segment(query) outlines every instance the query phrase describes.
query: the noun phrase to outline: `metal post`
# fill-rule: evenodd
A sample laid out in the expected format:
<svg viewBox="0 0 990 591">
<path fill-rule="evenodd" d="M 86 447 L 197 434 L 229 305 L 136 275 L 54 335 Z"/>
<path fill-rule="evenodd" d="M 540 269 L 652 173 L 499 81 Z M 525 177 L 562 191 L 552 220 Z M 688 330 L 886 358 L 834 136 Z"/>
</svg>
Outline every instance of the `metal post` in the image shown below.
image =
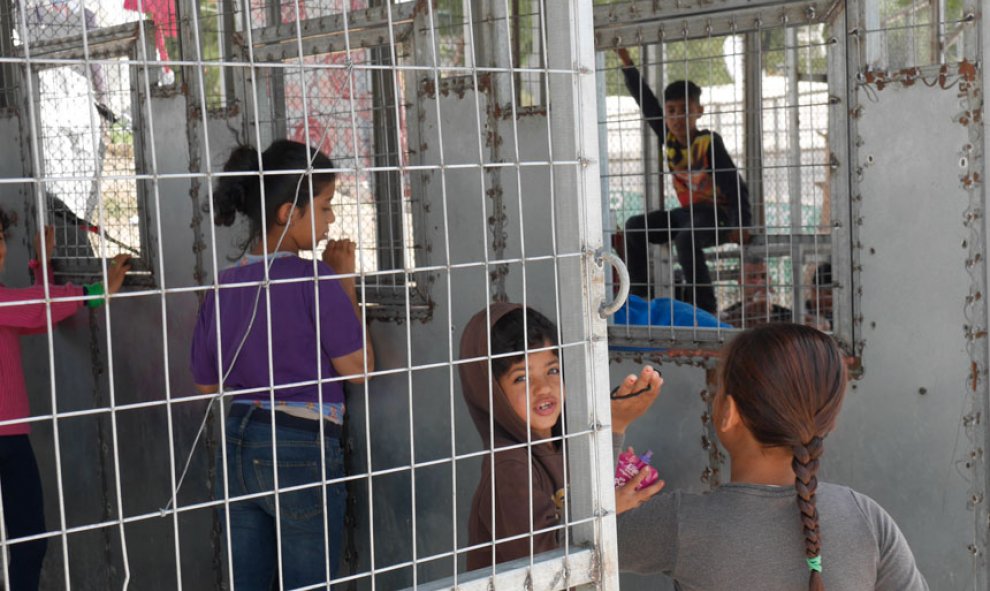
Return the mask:
<svg viewBox="0 0 990 591">
<path fill-rule="evenodd" d="M 797 31 L 796 27 L 785 27 L 785 44 L 787 90 L 785 104 L 787 115 L 787 138 L 788 193 L 790 209 L 790 242 L 792 310 L 794 321 L 800 321 L 801 315 L 798 307 L 803 305 L 801 268 L 802 264 L 800 241 L 793 238 L 802 234 L 802 186 L 799 102 Z"/>
<path fill-rule="evenodd" d="M 757 227 L 765 227 L 765 210 L 762 171 L 763 140 L 762 135 L 762 57 L 760 32 L 752 32 L 745 35 L 744 69 L 745 73 L 744 84 L 745 136 L 746 140 L 745 161 L 746 179 L 749 187 L 751 204 L 754 209 L 754 222 Z"/>
</svg>

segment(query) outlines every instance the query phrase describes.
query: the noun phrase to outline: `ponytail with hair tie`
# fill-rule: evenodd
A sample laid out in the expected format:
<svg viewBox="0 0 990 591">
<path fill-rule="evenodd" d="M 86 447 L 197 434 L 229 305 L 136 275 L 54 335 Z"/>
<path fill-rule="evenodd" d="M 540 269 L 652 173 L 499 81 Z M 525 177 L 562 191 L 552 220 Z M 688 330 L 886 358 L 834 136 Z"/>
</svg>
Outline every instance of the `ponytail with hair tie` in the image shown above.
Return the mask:
<svg viewBox="0 0 990 591">
<path fill-rule="evenodd" d="M 821 545 L 819 519 L 816 505 L 817 473 L 819 466 L 819 458 L 824 451 L 823 438 L 816 435 L 806 444 L 793 446 L 794 457 L 792 464 L 795 475 L 795 485 L 805 541 L 806 562 L 809 569 L 809 591 L 824 591 L 822 572 Z"/>
<path fill-rule="evenodd" d="M 241 145 L 234 149 L 222 170 L 232 174 L 219 177 L 213 194 L 214 222 L 220 226 L 232 226 L 239 212 L 250 223 L 250 231 L 241 245 L 242 254 L 256 241 L 262 239 L 275 223 L 280 207 L 290 204 L 299 211 L 306 210 L 314 196 L 336 180 L 333 161 L 323 153 L 300 142 L 282 139 L 274 141 L 260 156 L 256 148 L 249 145 Z M 280 171 L 298 171 L 304 173 L 280 174 Z M 310 178 L 312 183 L 304 183 L 305 178 Z"/>
<path fill-rule="evenodd" d="M 220 177 L 214 192 L 214 223 L 219 226 L 233 226 L 237 212 L 248 213 L 249 199 L 256 195 L 260 198 L 260 180 L 256 173 L 261 169 L 257 149 L 248 145 L 241 145 L 234 150 L 223 168 L 224 172 L 243 172 L 252 174 Z"/>
<path fill-rule="evenodd" d="M 746 330 L 729 343 L 723 357 L 720 375 L 723 390 L 731 393 L 744 423 L 759 443 L 768 447 L 791 449 L 793 469 L 811 591 L 824 591 L 819 516 L 816 504 L 817 474 L 824 449 L 823 437 L 833 430 L 842 405 L 848 377 L 841 350 L 833 338 L 813 328 L 791 323 L 773 323 Z"/>
</svg>

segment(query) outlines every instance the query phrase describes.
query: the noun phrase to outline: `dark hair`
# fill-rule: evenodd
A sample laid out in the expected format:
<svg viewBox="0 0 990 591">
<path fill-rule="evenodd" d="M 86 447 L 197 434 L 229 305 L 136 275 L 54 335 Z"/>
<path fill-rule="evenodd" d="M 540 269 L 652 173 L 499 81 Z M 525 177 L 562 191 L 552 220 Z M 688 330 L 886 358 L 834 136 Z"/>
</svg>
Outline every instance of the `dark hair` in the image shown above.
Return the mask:
<svg viewBox="0 0 990 591">
<path fill-rule="evenodd" d="M 822 287 L 829 286 L 832 282 L 832 268 L 830 263 L 822 263 L 816 267 L 813 279 L 815 287 Z"/>
<path fill-rule="evenodd" d="M 552 321 L 541 313 L 531 308 L 519 308 L 508 313 L 496 322 L 491 330 L 491 355 L 518 352 L 518 355 L 492 358 L 492 376 L 496 380 L 504 375 L 512 365 L 524 359 L 526 349 L 534 349 L 557 345 L 557 327 Z M 524 331 L 524 316 L 526 322 Z"/>
<path fill-rule="evenodd" d="M 664 102 L 670 101 L 681 100 L 687 102 L 695 102 L 699 101 L 702 93 L 702 89 L 692 81 L 678 80 L 667 85 L 664 91 Z"/>
<path fill-rule="evenodd" d="M 14 224 L 15 218 L 11 215 L 6 212 L 2 209 L 0 209 L 0 231 L 6 232 L 9 227 Z"/>
<path fill-rule="evenodd" d="M 245 248 L 269 228 L 262 228 L 262 219 L 266 220 L 270 228 L 274 222 L 279 208 L 286 203 L 293 203 L 302 210 L 309 206 L 309 183 L 296 174 L 257 174 L 261 169 L 256 148 L 246 145 L 235 148 L 222 169 L 226 172 L 243 172 L 251 174 L 221 177 L 214 190 L 214 222 L 221 226 L 233 225 L 238 212 L 248 217 L 251 223 L 250 235 L 245 242 Z M 304 170 L 312 167 L 313 191 L 319 191 L 336 178 L 336 173 L 329 170 L 334 167 L 332 160 L 315 148 L 307 148 L 305 144 L 289 140 L 276 140 L 261 155 L 264 173 L 282 170 Z M 264 206 L 262 209 L 262 180 L 264 184 Z"/>
<path fill-rule="evenodd" d="M 719 375 L 722 391 L 734 399 L 744 423 L 760 443 L 768 447 L 783 447 L 793 450 L 793 467 L 806 555 L 810 559 L 820 556 L 821 548 L 819 517 L 816 506 L 817 473 L 825 436 L 834 428 L 846 390 L 847 374 L 842 352 L 831 337 L 813 328 L 791 323 L 776 323 L 757 327 L 739 334 L 725 349 Z M 821 572 L 810 570 L 809 590 L 824 591 Z"/>
</svg>

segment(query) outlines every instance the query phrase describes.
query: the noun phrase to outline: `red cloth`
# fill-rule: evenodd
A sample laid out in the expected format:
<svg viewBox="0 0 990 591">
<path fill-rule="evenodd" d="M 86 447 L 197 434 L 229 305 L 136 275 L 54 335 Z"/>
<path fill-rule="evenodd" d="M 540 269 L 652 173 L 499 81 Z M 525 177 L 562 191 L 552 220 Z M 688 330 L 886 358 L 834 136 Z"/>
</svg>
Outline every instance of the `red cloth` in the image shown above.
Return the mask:
<svg viewBox="0 0 990 591">
<path fill-rule="evenodd" d="M 163 35 L 172 38 L 177 36 L 176 12 L 175 7 L 174 0 L 124 0 L 124 9 L 137 12 L 142 11 L 150 15 L 156 26 L 157 30 L 162 32 Z"/>
<path fill-rule="evenodd" d="M 124 9 L 138 12 L 142 11 L 150 15 L 155 25 L 155 42 L 157 51 L 163 61 L 168 61 L 169 57 L 165 42 L 165 37 L 176 38 L 178 31 L 176 21 L 176 14 L 174 0 L 124 0 Z M 170 72 L 171 68 L 165 64 L 164 69 Z"/>
</svg>

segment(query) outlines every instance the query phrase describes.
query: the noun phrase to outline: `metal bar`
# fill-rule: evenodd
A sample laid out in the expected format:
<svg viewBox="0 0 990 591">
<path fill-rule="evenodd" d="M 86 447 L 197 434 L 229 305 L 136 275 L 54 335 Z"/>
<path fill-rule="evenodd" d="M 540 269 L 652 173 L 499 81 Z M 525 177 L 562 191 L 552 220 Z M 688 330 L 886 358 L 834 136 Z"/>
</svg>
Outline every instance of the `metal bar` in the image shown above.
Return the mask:
<svg viewBox="0 0 990 591">
<path fill-rule="evenodd" d="M 990 24 L 985 5 L 977 0 L 967 0 L 963 10 L 971 14 L 979 14 L 979 7 L 983 8 L 981 16 L 966 33 L 966 51 L 963 56 L 981 56 L 981 63 L 990 47 Z M 978 382 L 973 389 L 973 410 L 977 416 L 990 416 L 990 393 L 986 376 L 986 369 L 990 363 L 987 338 L 980 338 L 971 344 L 974 363 L 980 367 Z M 987 253 L 987 237 L 990 233 L 990 225 L 985 214 L 986 205 L 990 190 L 985 180 L 971 196 L 971 205 L 974 211 L 982 212 L 968 222 L 975 225 L 974 231 L 982 231 L 982 239 L 978 240 L 973 235 L 968 256 L 974 261 L 979 260 L 981 255 L 985 262 Z M 972 122 L 970 128 L 970 133 L 975 143 L 982 141 L 982 150 L 977 149 L 973 164 L 981 170 L 984 180 L 990 170 L 990 135 L 985 124 L 981 125 Z M 985 497 L 973 505 L 973 529 L 977 552 L 983 555 L 986 551 L 986 541 L 982 524 L 987 523 L 988 509 Z M 974 462 L 973 492 L 990 490 L 990 475 L 985 460 Z M 968 92 L 971 108 L 980 102 L 978 97 L 986 97 L 990 87 L 990 79 L 984 67 L 980 67 L 977 74 L 980 86 L 979 94 L 972 89 Z M 973 588 L 987 587 L 990 577 L 990 568 L 983 561 L 973 560 Z M 986 264 L 976 264 L 971 267 L 973 275 L 973 289 L 986 295 L 988 284 Z M 976 325 L 987 326 L 988 309 L 985 296 L 982 301 L 972 300 L 974 313 L 970 320 Z M 969 427 L 976 432 L 975 441 L 976 449 L 986 450 L 990 440 L 990 433 L 980 420 L 976 425 Z"/>
<path fill-rule="evenodd" d="M 145 33 L 153 33 L 153 24 L 148 21 L 139 21 L 87 31 L 85 47 L 79 35 L 69 37 L 31 42 L 31 54 L 40 58 L 65 58 L 77 61 L 86 59 L 89 66 L 92 59 L 129 53 L 130 48 L 141 36 L 139 29 L 145 28 Z M 26 57 L 27 43 L 15 47 L 9 55 L 19 60 Z"/>
<path fill-rule="evenodd" d="M 590 483 L 585 487 L 572 487 L 570 505 L 571 515 L 597 515 L 596 519 L 587 525 L 573 527 L 571 544 L 594 543 L 598 570 L 597 589 L 618 589 L 618 569 L 615 561 L 617 540 L 615 531 L 611 436 L 608 428 L 610 409 L 607 398 L 595 393 L 608 391 L 607 326 L 598 315 L 598 304 L 604 297 L 604 270 L 595 266 L 593 252 L 601 247 L 602 231 L 599 150 L 594 106 L 596 97 L 594 73 L 593 18 L 586 4 L 547 2 L 547 23 L 567 24 L 547 29 L 548 68 L 568 64 L 575 70 L 571 77 L 552 76 L 548 82 L 548 103 L 554 107 L 548 114 L 555 153 L 582 162 L 577 168 L 557 171 L 555 192 L 570 198 L 556 200 L 553 213 L 558 227 L 573 229 L 556 235 L 558 252 L 582 252 L 586 255 L 578 268 L 567 266 L 560 269 L 558 294 L 559 322 L 563 339 L 570 339 L 572 335 L 589 343 L 583 351 L 562 355 L 563 366 L 580 379 L 568 383 L 567 415 L 572 428 L 582 429 L 589 424 L 594 435 L 571 442 L 568 449 L 571 482 Z"/>
<path fill-rule="evenodd" d="M 766 223 L 762 163 L 763 151 L 762 120 L 763 116 L 762 101 L 762 41 L 759 33 L 751 32 L 745 35 L 744 84 L 744 107 L 745 115 L 744 132 L 746 140 L 745 157 L 745 167 L 751 203 L 754 209 L 754 224 L 758 227 L 765 227 Z"/>
<path fill-rule="evenodd" d="M 15 49 L 13 43 L 14 21 L 14 5 L 13 0 L 0 0 L 0 56 L 6 56 L 13 55 Z M 17 96 L 14 85 L 17 78 L 17 70 L 14 64 L 10 63 L 0 64 L 0 108 L 13 107 L 17 102 Z"/>
<path fill-rule="evenodd" d="M 542 591 L 557 591 L 580 585 L 598 583 L 597 575 L 596 552 L 592 549 L 585 548 L 568 552 L 560 550 L 538 555 L 539 570 L 531 568 L 529 557 L 501 564 L 496 567 L 494 576 L 488 571 L 477 571 L 438 581 L 417 585 L 403 591 L 488 591 L 493 588 L 503 589 L 538 589 Z"/>
<path fill-rule="evenodd" d="M 118 437 L 118 426 L 116 408 L 116 391 L 114 377 L 114 354 L 110 304 L 108 300 L 103 308 L 103 314 L 106 325 L 106 350 L 111 430 L 112 440 L 110 444 L 113 456 L 114 491 L 116 499 L 115 508 L 120 519 L 124 518 L 123 499 L 121 483 L 121 467 Z M 89 63 L 88 25 L 85 18 L 81 18 L 83 58 L 83 71 L 87 84 L 87 100 L 91 105 L 96 103 L 93 79 L 93 71 Z M 101 186 L 102 163 L 97 162 L 94 168 L 96 172 L 94 185 L 97 195 L 97 223 L 102 229 L 101 236 L 106 236 L 106 212 Z M 125 529 L 122 522 L 118 525 L 118 530 L 124 574 L 122 588 L 127 590 L 131 576 L 127 541 Z M 101 267 L 103 282 L 106 286 L 108 279 L 107 240 L 100 240 Z M 96 122 L 94 109 L 88 109 L 91 130 L 100 130 L 101 126 Z M 99 158 L 102 154 L 98 145 L 101 141 L 94 132 L 91 136 L 95 155 Z M 80 12 L 85 15 L 86 0 L 80 0 Z"/>
<path fill-rule="evenodd" d="M 813 2 L 782 3 L 776 2 L 761 6 L 725 12 L 708 13 L 693 11 L 671 14 L 648 21 L 619 21 L 595 20 L 595 49 L 600 50 L 664 42 L 664 38 L 671 39 L 688 40 L 713 36 L 748 33 L 759 30 L 774 23 L 807 24 L 818 22 L 830 9 L 834 2 L 821 0 Z"/>
<path fill-rule="evenodd" d="M 858 181 L 855 175 L 856 149 L 853 138 L 857 136 L 855 121 L 858 103 L 856 88 L 859 65 L 865 57 L 863 50 L 863 35 L 850 33 L 862 26 L 860 4 L 857 0 L 849 0 L 844 11 L 840 14 L 833 32 L 834 43 L 827 55 L 830 100 L 828 138 L 830 156 L 830 196 L 832 217 L 830 221 L 832 240 L 831 255 L 833 274 L 833 334 L 849 353 L 859 355 L 858 337 L 859 329 L 855 322 L 859 307 L 856 286 L 859 280 L 853 269 L 857 257 L 853 248 L 853 221 L 858 215 Z"/>
<path fill-rule="evenodd" d="M 398 135 L 399 123 L 394 107 L 397 89 L 390 75 L 378 70 L 372 77 L 374 140 L 375 149 L 374 160 L 375 166 L 389 168 L 374 173 L 375 180 L 374 187 L 378 243 L 376 247 L 379 269 L 402 269 L 404 240 L 395 241 L 395 235 L 402 236 L 402 193 L 400 185 L 399 155 L 400 147 Z M 388 65 L 392 63 L 391 53 L 385 48 L 371 49 L 372 60 L 377 64 Z"/>
<path fill-rule="evenodd" d="M 258 28 L 253 31 L 253 41 L 257 55 L 264 59 L 282 59 L 297 54 L 296 27 L 298 23 L 304 54 L 327 53 L 379 46 L 389 44 L 391 39 L 402 42 L 412 33 L 415 14 L 419 8 L 419 2 L 408 2 L 382 7 L 376 7 L 350 12 L 346 24 L 342 13 L 322 17 Z"/>
<path fill-rule="evenodd" d="M 802 189 L 802 172 L 801 125 L 799 108 L 800 104 L 798 73 L 798 58 L 797 29 L 791 25 L 784 29 L 785 41 L 785 65 L 787 84 L 785 104 L 787 108 L 787 130 L 788 192 L 791 226 L 789 232 L 791 237 L 790 260 L 790 268 L 792 276 L 791 301 L 792 319 L 796 322 L 801 322 L 802 315 L 799 311 L 799 306 L 803 306 L 801 272 L 802 264 L 801 250 L 792 238 L 801 232 L 803 200 Z"/>
<path fill-rule="evenodd" d="M 595 6 L 593 16 L 596 28 L 605 24 L 630 23 L 647 21 L 651 22 L 689 17 L 708 16 L 729 12 L 736 14 L 754 10 L 764 10 L 795 5 L 803 7 L 813 6 L 822 15 L 821 8 L 827 9 L 842 0 L 809 1 L 793 0 L 682 0 L 662 2 L 655 0 L 637 0 L 630 2 L 615 3 Z"/>
</svg>

